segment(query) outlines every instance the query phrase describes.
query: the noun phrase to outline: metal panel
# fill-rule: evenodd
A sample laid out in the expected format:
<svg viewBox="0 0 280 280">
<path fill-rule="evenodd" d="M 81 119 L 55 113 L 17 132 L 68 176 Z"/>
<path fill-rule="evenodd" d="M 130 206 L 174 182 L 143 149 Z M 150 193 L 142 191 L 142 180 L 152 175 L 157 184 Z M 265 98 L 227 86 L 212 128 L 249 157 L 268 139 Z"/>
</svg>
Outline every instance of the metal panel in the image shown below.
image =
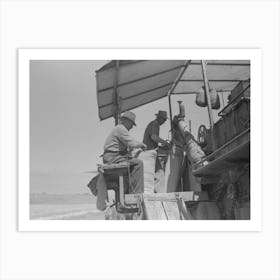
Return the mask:
<svg viewBox="0 0 280 280">
<path fill-rule="evenodd" d="M 168 91 L 171 87 L 185 61 L 183 60 L 157 60 L 151 61 L 136 61 L 133 63 L 125 63 L 127 64 L 120 63 L 118 86 L 118 95 L 120 99 L 121 109 L 122 112 L 148 103 L 163 97 L 167 95 Z M 110 63 L 110 67 L 104 67 L 99 71 L 96 72 L 97 84 L 97 95 L 99 110 L 99 116 L 101 120 L 112 116 L 113 108 L 113 90 L 115 70 L 112 63 Z"/>
<path fill-rule="evenodd" d="M 118 80 L 118 94 L 122 112 L 128 110 L 138 107 L 166 96 L 168 92 L 171 88 L 186 60 L 144 60 L 124 61 L 120 61 Z M 246 60 L 212 60 L 207 62 L 206 68 L 210 86 L 218 91 L 231 91 L 238 83 L 238 81 L 250 79 L 250 61 Z M 112 61 L 96 72 L 97 86 L 97 95 L 99 111 L 99 116 L 101 120 L 106 119 L 112 116 L 113 108 L 113 90 L 115 73 L 114 62 Z M 190 63 L 181 79 L 183 80 L 175 88 L 174 93 L 181 92 L 195 93 L 204 85 L 201 68 L 201 61 L 193 59 Z"/>
</svg>

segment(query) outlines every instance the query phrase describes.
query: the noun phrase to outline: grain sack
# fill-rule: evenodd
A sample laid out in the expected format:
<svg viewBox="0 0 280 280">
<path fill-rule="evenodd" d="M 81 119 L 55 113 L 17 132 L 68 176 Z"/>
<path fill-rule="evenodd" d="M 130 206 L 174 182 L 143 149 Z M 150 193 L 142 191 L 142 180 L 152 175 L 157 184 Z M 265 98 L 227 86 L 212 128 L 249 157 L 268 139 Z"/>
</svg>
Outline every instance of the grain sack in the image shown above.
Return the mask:
<svg viewBox="0 0 280 280">
<path fill-rule="evenodd" d="M 216 110 L 220 108 L 220 99 L 218 94 L 215 89 L 211 89 L 209 94 L 210 94 L 211 105 L 212 109 L 215 109 Z"/>
<path fill-rule="evenodd" d="M 195 103 L 200 107 L 206 107 L 207 105 L 207 103 L 205 91 L 203 87 L 201 88 L 200 88 L 196 94 L 196 98 Z"/>
<path fill-rule="evenodd" d="M 154 193 L 154 189 L 155 171 L 155 161 L 156 163 L 157 152 L 154 150 L 147 150 L 149 151 L 144 151 L 139 154 L 138 157 L 140 159 L 143 161 L 144 169 L 144 193 L 148 193 L 149 194 Z"/>
<path fill-rule="evenodd" d="M 195 102 L 198 106 L 202 107 L 206 107 L 207 106 L 207 102 L 206 93 L 203 85 L 202 89 L 201 87 L 196 94 L 196 98 Z M 209 93 L 211 104 L 212 109 L 219 109 L 220 107 L 220 99 L 218 94 L 215 89 L 210 89 Z"/>
<path fill-rule="evenodd" d="M 165 187 L 165 177 L 164 170 L 162 169 L 160 169 L 155 172 L 155 180 L 154 184 L 155 192 L 158 193 L 164 193 L 166 192 Z"/>
</svg>

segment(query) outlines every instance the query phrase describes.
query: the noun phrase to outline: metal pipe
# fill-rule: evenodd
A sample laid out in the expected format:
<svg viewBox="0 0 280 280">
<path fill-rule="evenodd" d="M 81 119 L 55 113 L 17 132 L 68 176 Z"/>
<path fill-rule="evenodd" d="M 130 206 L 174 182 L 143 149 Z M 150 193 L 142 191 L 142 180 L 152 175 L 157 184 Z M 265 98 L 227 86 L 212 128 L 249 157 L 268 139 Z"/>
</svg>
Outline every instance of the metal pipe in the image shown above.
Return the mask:
<svg viewBox="0 0 280 280">
<path fill-rule="evenodd" d="M 173 92 L 172 95 L 186 95 L 190 94 L 189 95 L 193 94 L 194 95 L 198 93 L 196 92 L 188 91 L 190 92 L 185 91 L 187 92 Z M 227 94 L 231 92 L 230 90 L 216 90 L 216 92 L 223 93 L 223 94 Z"/>
<path fill-rule="evenodd" d="M 173 129 L 172 116 L 172 112 L 171 99 L 171 95 L 168 95 L 169 109 L 170 124 L 171 132 L 171 139 L 173 139 L 173 134 L 172 127 Z"/>
<path fill-rule="evenodd" d="M 190 60 L 186 60 L 183 65 L 183 66 L 175 80 L 167 95 L 168 95 L 169 107 L 170 118 L 170 122 L 171 132 L 173 128 L 172 116 L 171 99 L 171 95 L 176 87 L 178 83 L 182 77 L 189 64 L 192 61 Z"/>
<path fill-rule="evenodd" d="M 187 60 L 183 65 L 183 66 L 175 80 L 171 88 L 168 92 L 168 96 L 172 94 L 177 85 L 184 73 L 189 64 L 190 64 L 191 60 Z"/>
<path fill-rule="evenodd" d="M 209 78 L 209 82 L 244 82 L 247 80 L 233 79 L 212 79 L 210 80 Z M 202 82 L 205 80 L 197 79 L 181 79 L 180 82 Z"/>
<path fill-rule="evenodd" d="M 246 66 L 246 67 L 250 66 L 250 62 L 246 63 L 230 63 L 224 62 L 226 63 L 214 62 L 209 62 L 208 65 L 213 66 Z M 200 62 L 197 62 L 193 61 L 189 64 L 194 65 L 200 65 Z"/>
<path fill-rule="evenodd" d="M 182 105 L 182 101 L 177 101 L 179 105 L 179 118 L 185 118 L 185 108 L 183 104 Z"/>
<path fill-rule="evenodd" d="M 213 129 L 214 125 L 213 114 L 211 103 L 210 95 L 209 90 L 209 85 L 207 77 L 206 68 L 206 62 L 203 60 L 201 60 L 202 74 L 203 74 L 204 86 L 206 95 L 208 112 L 210 124 L 211 142 L 211 144 L 212 152 L 215 148 L 215 143 Z"/>
</svg>

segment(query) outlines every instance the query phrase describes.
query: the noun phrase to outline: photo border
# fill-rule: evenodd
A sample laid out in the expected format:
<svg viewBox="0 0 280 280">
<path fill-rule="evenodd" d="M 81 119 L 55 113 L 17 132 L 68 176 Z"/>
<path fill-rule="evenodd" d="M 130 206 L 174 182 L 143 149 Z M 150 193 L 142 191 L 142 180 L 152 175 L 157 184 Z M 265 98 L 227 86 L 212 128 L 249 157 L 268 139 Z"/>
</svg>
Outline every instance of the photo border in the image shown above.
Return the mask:
<svg viewBox="0 0 280 280">
<path fill-rule="evenodd" d="M 18 231 L 123 231 L 228 231 L 262 231 L 262 160 L 260 150 L 262 146 L 262 106 L 262 53 L 260 49 L 18 49 L 18 56 L 18 174 Z M 165 59 L 179 60 L 181 59 L 208 60 L 231 59 L 245 59 L 251 61 L 251 90 L 253 94 L 251 101 L 251 137 L 252 141 L 251 146 L 251 179 L 250 183 L 251 187 L 251 220 L 218 220 L 162 221 L 155 220 L 145 221 L 128 221 L 67 220 L 30 220 L 29 211 L 30 196 L 29 191 L 29 168 L 30 164 L 29 153 L 29 91 L 30 71 L 29 73 L 30 60 L 114 60 L 117 59 Z"/>
</svg>

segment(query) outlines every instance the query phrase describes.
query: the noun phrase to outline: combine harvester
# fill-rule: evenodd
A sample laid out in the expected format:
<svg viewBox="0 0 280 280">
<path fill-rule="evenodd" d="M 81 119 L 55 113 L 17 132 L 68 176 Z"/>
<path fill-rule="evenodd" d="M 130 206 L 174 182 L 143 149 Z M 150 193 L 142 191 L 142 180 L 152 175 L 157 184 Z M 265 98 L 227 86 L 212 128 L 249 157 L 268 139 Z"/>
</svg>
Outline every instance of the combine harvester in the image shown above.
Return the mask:
<svg viewBox="0 0 280 280">
<path fill-rule="evenodd" d="M 144 105 L 162 98 L 168 97 L 172 147 L 171 151 L 159 150 L 157 155 L 165 167 L 165 178 L 164 191 L 159 193 L 129 194 L 124 194 L 124 187 L 125 177 L 129 177 L 129 168 L 128 164 L 106 165 L 99 166 L 99 170 L 106 180 L 108 190 L 115 190 L 115 198 L 112 206 L 105 211 L 106 219 L 186 220 L 193 219 L 201 220 L 206 219 L 250 219 L 250 61 L 244 60 L 127 60 L 115 60 L 105 65 L 96 72 L 98 108 L 101 121 L 114 116 L 116 125 L 121 113 Z M 193 137 L 185 120 L 185 107 L 180 101 L 177 115 L 172 115 L 171 97 L 178 94 L 183 95 L 196 94 L 196 104 L 186 104 L 190 106 L 199 106 L 207 108 L 209 119 L 209 126 L 204 124 L 199 126 L 197 140 Z M 228 101 L 221 109 L 219 99 L 223 95 L 228 95 Z M 218 110 L 218 120 L 214 123 L 213 110 Z M 191 120 L 192 116 L 187 116 Z"/>
</svg>

